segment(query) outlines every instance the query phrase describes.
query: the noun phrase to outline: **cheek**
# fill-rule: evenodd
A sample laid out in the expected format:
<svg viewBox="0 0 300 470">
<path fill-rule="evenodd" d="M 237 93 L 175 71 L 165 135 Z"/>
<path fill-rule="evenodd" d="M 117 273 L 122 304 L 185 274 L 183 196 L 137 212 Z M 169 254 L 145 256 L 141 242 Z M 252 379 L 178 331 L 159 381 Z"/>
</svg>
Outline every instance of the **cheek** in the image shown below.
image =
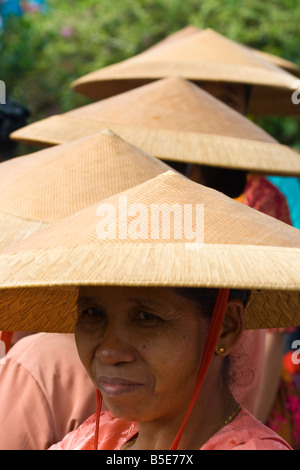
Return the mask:
<svg viewBox="0 0 300 470">
<path fill-rule="evenodd" d="M 198 372 L 203 351 L 203 344 L 204 340 L 203 335 L 199 335 L 199 331 L 194 334 L 183 333 L 179 334 L 176 338 L 171 341 L 166 337 L 162 340 L 160 348 L 153 345 L 143 344 L 141 349 L 144 359 L 150 364 L 156 378 L 156 386 L 159 388 L 169 387 L 172 383 L 175 387 L 178 382 L 181 388 L 185 380 L 192 380 L 193 384 Z"/>
<path fill-rule="evenodd" d="M 96 380 L 95 381 L 95 376 L 93 372 L 93 368 L 94 346 L 91 340 L 91 336 L 83 334 L 78 328 L 75 328 L 75 339 L 79 357 L 81 362 L 86 370 L 91 380 L 94 384 L 96 388 L 98 388 L 98 384 Z"/>
<path fill-rule="evenodd" d="M 81 361 L 85 367 L 88 371 L 89 372 L 91 368 L 92 356 L 92 344 L 90 335 L 85 335 L 80 328 L 76 326 L 75 331 L 75 339 L 78 352 Z"/>
</svg>

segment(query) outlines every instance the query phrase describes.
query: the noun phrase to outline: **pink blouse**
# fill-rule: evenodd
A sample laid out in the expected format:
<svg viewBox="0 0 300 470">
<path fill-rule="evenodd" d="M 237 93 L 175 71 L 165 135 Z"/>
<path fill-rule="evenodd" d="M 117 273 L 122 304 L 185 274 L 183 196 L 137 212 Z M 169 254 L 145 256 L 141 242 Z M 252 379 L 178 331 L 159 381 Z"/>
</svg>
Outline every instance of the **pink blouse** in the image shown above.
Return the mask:
<svg viewBox="0 0 300 470">
<path fill-rule="evenodd" d="M 53 444 L 64 438 L 66 434 L 74 430 L 96 411 L 96 389 L 88 375 L 79 358 L 73 334 L 47 333 L 37 333 L 24 338 L 18 341 L 7 354 L 5 364 L 0 364 L 0 386 L 1 390 L 0 411 L 1 430 L 0 435 L 0 450 L 46 450 Z"/>
<path fill-rule="evenodd" d="M 246 409 L 242 409 L 233 422 L 228 424 L 214 435 L 202 446 L 200 450 L 292 450 L 290 446 L 279 436 L 273 431 L 268 428 L 249 413 Z M 138 423 L 130 423 L 121 419 L 113 417 L 109 411 L 101 412 L 98 445 L 98 449 L 105 450 L 121 450 L 125 443 L 133 437 L 138 431 Z M 75 431 L 71 432 L 60 442 L 50 447 L 50 450 L 93 450 L 94 446 L 94 440 L 96 415 L 92 415 Z"/>
</svg>

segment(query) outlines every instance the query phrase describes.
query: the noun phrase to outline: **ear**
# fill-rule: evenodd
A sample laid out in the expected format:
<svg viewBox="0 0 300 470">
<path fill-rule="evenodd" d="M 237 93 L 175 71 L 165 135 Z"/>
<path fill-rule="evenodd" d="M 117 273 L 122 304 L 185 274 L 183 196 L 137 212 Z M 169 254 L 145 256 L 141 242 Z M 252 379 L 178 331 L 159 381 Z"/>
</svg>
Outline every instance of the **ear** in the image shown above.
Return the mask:
<svg viewBox="0 0 300 470">
<path fill-rule="evenodd" d="M 221 356 L 225 356 L 229 354 L 235 347 L 239 341 L 242 334 L 244 330 L 244 310 L 243 305 L 241 300 L 237 299 L 230 299 L 227 304 L 223 323 L 222 328 L 217 345 L 216 354 Z"/>
</svg>

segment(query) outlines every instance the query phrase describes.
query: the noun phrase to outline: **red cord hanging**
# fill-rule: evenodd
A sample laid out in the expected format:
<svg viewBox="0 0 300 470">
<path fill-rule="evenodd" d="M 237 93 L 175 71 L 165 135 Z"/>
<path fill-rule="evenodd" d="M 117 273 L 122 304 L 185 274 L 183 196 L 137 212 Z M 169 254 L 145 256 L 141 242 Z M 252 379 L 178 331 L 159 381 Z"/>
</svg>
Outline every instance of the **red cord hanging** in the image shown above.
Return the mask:
<svg viewBox="0 0 300 470">
<path fill-rule="evenodd" d="M 187 421 L 195 403 L 202 386 L 204 380 L 213 355 L 215 351 L 217 343 L 221 330 L 229 295 L 229 289 L 220 289 L 217 298 L 212 317 L 203 355 L 198 374 L 195 389 L 182 424 L 169 450 L 177 450 L 179 443 Z"/>
<path fill-rule="evenodd" d="M 99 432 L 100 420 L 100 416 L 102 405 L 102 395 L 101 393 L 97 388 L 96 393 L 96 416 L 95 431 L 94 450 L 98 450 L 98 440 Z"/>
<path fill-rule="evenodd" d="M 5 347 L 6 353 L 9 351 L 11 344 L 12 339 L 14 332 L 8 331 L 1 331 L 0 334 L 0 340 L 4 342 L 5 343 Z"/>
</svg>

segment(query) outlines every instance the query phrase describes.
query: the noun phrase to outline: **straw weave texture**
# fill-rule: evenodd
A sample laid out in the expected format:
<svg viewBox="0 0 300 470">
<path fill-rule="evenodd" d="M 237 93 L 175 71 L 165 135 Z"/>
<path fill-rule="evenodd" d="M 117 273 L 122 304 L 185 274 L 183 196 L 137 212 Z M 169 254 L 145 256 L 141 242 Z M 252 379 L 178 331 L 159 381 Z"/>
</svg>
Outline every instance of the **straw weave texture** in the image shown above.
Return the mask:
<svg viewBox="0 0 300 470">
<path fill-rule="evenodd" d="M 106 122 L 137 127 L 199 133 L 203 134 L 235 137 L 276 143 L 276 140 L 259 127 L 249 120 L 189 81 L 176 76 L 159 80 L 153 83 L 148 84 L 110 98 L 72 110 L 61 116 L 72 118 L 91 120 L 102 123 Z M 23 136 L 25 128 L 32 129 L 37 128 L 39 122 L 23 128 Z M 12 134 L 14 138 L 21 134 L 17 131 Z M 77 129 L 73 131 L 73 138 L 75 137 Z"/>
<path fill-rule="evenodd" d="M 203 135 L 191 132 L 171 131 L 130 126 L 126 126 L 112 122 L 99 122 L 89 119 L 79 119 L 65 115 L 63 116 L 53 116 L 18 131 L 15 137 L 21 141 L 44 145 L 55 145 L 74 140 L 76 134 L 78 138 L 98 132 L 105 128 L 110 128 L 124 139 L 133 144 L 142 148 L 148 153 L 160 159 L 228 168 L 237 169 L 266 174 L 290 176 L 300 176 L 300 155 L 285 145 L 257 141 L 212 135 Z"/>
<path fill-rule="evenodd" d="M 99 200 L 152 178 L 170 168 L 158 160 L 129 144 L 111 131 L 106 130 L 99 134 L 4 162 L 0 166 L 0 182 L 2 189 L 0 196 L 0 221 L 1 229 L 0 246 L 2 250 L 11 248 L 16 244 L 43 230 L 51 224 Z M 25 292 L 20 290 L 11 297 L 2 297 L 0 320 L 0 329 L 7 330 L 50 331 L 69 331 L 71 318 L 61 315 L 58 306 L 65 312 L 64 298 L 66 295 L 66 303 L 70 301 L 74 303 L 74 290 L 71 291 L 71 299 L 65 291 L 55 289 L 41 294 L 40 299 L 42 310 L 34 312 L 32 308 L 36 291 Z M 50 327 L 39 313 L 47 307 L 51 310 Z M 11 301 L 14 305 L 13 317 L 9 314 Z M 47 272 L 49 267 L 44 266 L 42 271 Z"/>
<path fill-rule="evenodd" d="M 27 238 L 36 233 L 40 230 L 48 226 L 48 224 L 41 221 L 30 220 L 10 214 L 0 213 L 0 222 L 1 230 L 0 245 L 0 249 L 4 249 L 9 247 Z"/>
<path fill-rule="evenodd" d="M 248 49 L 253 53 L 259 57 L 270 62 L 279 67 L 284 69 L 289 72 L 297 75 L 300 73 L 300 69 L 297 65 L 292 62 L 281 57 L 267 52 L 258 50 L 242 44 L 239 45 Z M 192 25 L 189 25 L 173 33 L 157 43 L 144 52 L 147 53 L 147 51 L 157 47 L 163 47 L 175 41 L 188 37 L 201 31 L 200 29 Z"/>
<path fill-rule="evenodd" d="M 256 140 L 275 143 L 276 140 L 251 121 L 202 89 L 190 82 L 179 77 L 162 79 L 147 85 L 96 103 L 91 104 L 66 113 L 67 117 L 92 118 L 99 121 L 104 120 L 111 122 L 117 122 L 121 124 L 130 124 L 139 127 L 191 132 L 211 135 L 226 136 Z"/>
<path fill-rule="evenodd" d="M 180 161 L 273 174 L 292 175 L 300 175 L 300 158 L 298 154 L 286 146 L 281 145 L 272 137 L 249 120 L 191 83 L 178 77 L 161 80 L 117 96 L 73 110 L 60 116 L 53 116 L 30 125 L 13 133 L 12 137 L 17 140 L 46 145 L 54 145 L 98 132 L 106 128 L 112 129 L 124 139 L 160 159 Z"/>
<path fill-rule="evenodd" d="M 116 136 L 110 133 L 103 133 L 53 148 L 43 150 L 27 156 L 5 162 L 0 166 L 0 183 L 3 190 L 0 195 L 0 211 L 32 220 L 38 220 L 50 223 L 60 219 L 87 206 L 92 203 L 140 183 L 167 170 L 167 166 Z"/>
<path fill-rule="evenodd" d="M 8 250 L 0 258 L 0 313 L 4 304 L 6 311 L 5 321 L 9 323 L 11 329 L 26 328 L 34 332 L 36 315 L 39 327 L 49 331 L 72 331 L 76 315 L 74 286 L 83 285 L 172 286 L 248 288 L 253 289 L 252 298 L 247 310 L 247 328 L 272 327 L 298 325 L 300 320 L 299 302 L 300 274 L 300 232 L 296 229 L 239 203 L 211 189 L 199 185 L 174 172 L 169 171 L 157 177 L 70 216 Z M 176 239 L 175 232 L 181 225 L 174 220 L 174 231 L 165 239 L 162 230 L 156 240 L 148 236 L 134 239 L 123 237 L 119 231 L 114 239 L 100 240 L 97 231 L 99 220 L 96 209 L 104 203 L 116 208 L 116 215 L 121 196 L 127 198 L 128 207 L 151 210 L 153 201 L 157 204 L 204 204 L 204 244 L 195 248 L 191 244 L 191 239 L 184 233 L 180 239 Z M 52 296 L 57 295 L 59 304 L 59 288 L 70 286 L 71 291 L 64 290 L 63 299 L 70 295 L 70 305 L 65 301 L 64 310 L 59 307 L 62 318 L 61 328 L 56 315 L 47 299 L 48 286 L 57 286 L 57 291 L 50 290 Z M 15 308 L 21 297 L 26 312 L 31 304 L 31 322 L 24 326 L 24 315 L 19 320 Z M 162 228 L 162 219 L 156 220 L 151 228 Z M 137 222 L 137 213 L 128 219 L 131 224 Z M 113 215 L 107 220 L 110 228 L 114 219 Z M 190 215 L 191 227 L 196 228 Z"/>
<path fill-rule="evenodd" d="M 151 81 L 166 77 L 179 75 L 201 85 L 201 81 L 220 81 L 253 85 L 253 94 L 250 101 L 249 108 L 249 113 L 262 114 L 269 113 L 271 109 L 273 114 L 290 114 L 299 115 L 298 107 L 292 104 L 291 97 L 296 77 L 266 60 L 244 47 L 211 30 L 207 29 L 175 41 L 171 41 L 162 47 L 154 47 L 145 52 L 118 63 L 90 73 L 76 80 L 72 85 L 74 90 L 95 99 L 102 99 L 123 92 Z M 278 100 L 269 102 L 272 97 Z"/>
<path fill-rule="evenodd" d="M 160 176 L 121 193 L 115 194 L 108 199 L 101 200 L 49 226 L 46 231 L 18 244 L 16 249 L 42 249 L 63 246 L 73 246 L 91 244 L 98 244 L 98 235 L 96 229 L 101 217 L 97 213 L 101 207 L 113 206 L 115 210 L 110 212 L 106 216 L 106 225 L 111 227 L 116 220 L 116 235 L 111 243 L 140 243 L 140 238 L 134 239 L 126 235 L 124 239 L 119 221 L 124 219 L 124 208 L 127 208 L 128 229 L 131 222 L 147 223 L 147 231 L 142 240 L 145 244 L 153 242 L 153 233 L 158 234 L 154 240 L 160 243 L 191 243 L 181 226 L 184 222 L 194 233 L 197 228 L 197 222 L 195 210 L 197 204 L 204 206 L 204 240 L 205 244 L 270 246 L 281 247 L 299 247 L 300 237 L 300 231 L 286 224 L 236 201 L 212 189 L 193 182 L 183 176 L 172 171 L 168 171 Z M 171 209 L 178 210 L 179 217 L 174 217 L 169 237 L 164 239 L 161 217 L 151 216 L 158 206 L 162 208 L 164 203 Z M 194 211 L 184 213 L 184 205 L 190 205 Z M 131 206 L 137 209 L 136 214 L 129 210 Z M 181 235 L 177 240 L 175 234 L 176 230 Z M 9 251 L 15 251 L 13 246 Z"/>
<path fill-rule="evenodd" d="M 98 134 L 28 155 L 3 162 L 0 166 L 0 183 L 2 190 L 0 196 L 0 222 L 1 228 L 0 249 L 5 249 L 45 228 L 50 224 L 59 220 L 95 202 L 152 178 L 169 169 L 167 165 L 126 142 L 118 136 L 110 131 L 106 130 Z"/>
</svg>

